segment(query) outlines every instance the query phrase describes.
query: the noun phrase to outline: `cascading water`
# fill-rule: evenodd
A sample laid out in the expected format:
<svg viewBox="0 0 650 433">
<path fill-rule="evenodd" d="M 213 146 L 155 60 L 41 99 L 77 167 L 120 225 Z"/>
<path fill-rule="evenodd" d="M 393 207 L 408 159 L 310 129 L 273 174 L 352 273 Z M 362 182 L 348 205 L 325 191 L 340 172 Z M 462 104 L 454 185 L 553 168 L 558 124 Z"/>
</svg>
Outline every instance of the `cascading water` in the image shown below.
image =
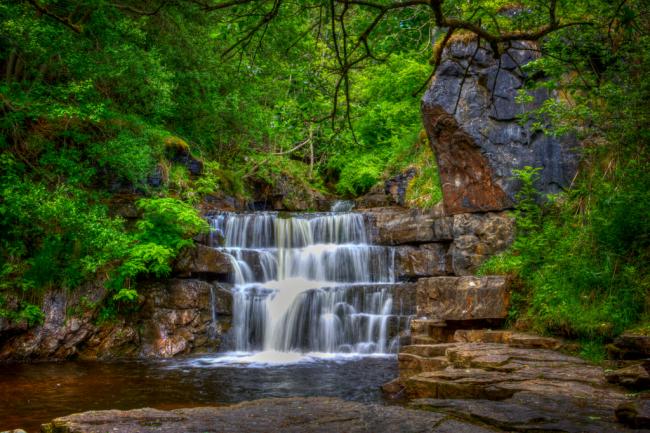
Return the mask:
<svg viewBox="0 0 650 433">
<path fill-rule="evenodd" d="M 211 218 L 212 245 L 221 248 L 231 257 L 233 268 L 233 348 L 239 352 L 284 353 L 386 353 L 389 349 L 389 321 L 392 310 L 391 286 L 395 281 L 393 270 L 394 255 L 392 248 L 370 245 L 361 213 L 340 212 L 283 216 L 277 213 L 264 212 L 246 214 L 224 213 Z"/>
</svg>

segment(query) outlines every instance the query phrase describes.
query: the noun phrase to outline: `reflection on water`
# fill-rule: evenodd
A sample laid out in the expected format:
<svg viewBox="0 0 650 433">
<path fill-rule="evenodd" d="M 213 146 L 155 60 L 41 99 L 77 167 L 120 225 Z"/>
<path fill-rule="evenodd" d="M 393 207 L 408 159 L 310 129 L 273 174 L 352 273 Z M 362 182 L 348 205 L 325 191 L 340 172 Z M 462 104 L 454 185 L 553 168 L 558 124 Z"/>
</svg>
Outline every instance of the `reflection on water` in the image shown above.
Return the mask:
<svg viewBox="0 0 650 433">
<path fill-rule="evenodd" d="M 235 362 L 217 362 L 211 357 L 196 357 L 144 362 L 132 361 L 107 363 L 93 362 L 75 362 L 20 364 L 0 364 L 0 431 L 15 428 L 24 428 L 30 433 L 39 431 L 39 425 L 55 417 L 90 410 L 113 409 L 129 409 L 141 407 L 152 407 L 166 409 L 204 405 L 216 405 L 268 397 L 327 396 L 367 402 L 381 400 L 378 386 L 398 376 L 395 356 L 352 358 L 319 358 L 315 356 L 299 363 L 267 365 L 262 368 L 254 368 Z"/>
</svg>

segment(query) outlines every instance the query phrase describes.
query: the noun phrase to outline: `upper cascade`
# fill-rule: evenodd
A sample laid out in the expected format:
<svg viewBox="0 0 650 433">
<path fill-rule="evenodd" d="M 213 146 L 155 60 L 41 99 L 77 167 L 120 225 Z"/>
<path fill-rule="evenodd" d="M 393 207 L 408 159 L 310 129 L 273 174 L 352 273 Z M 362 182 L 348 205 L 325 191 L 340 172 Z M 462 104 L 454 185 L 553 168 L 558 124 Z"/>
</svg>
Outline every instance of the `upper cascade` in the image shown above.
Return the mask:
<svg viewBox="0 0 650 433">
<path fill-rule="evenodd" d="M 395 283 L 393 248 L 370 245 L 362 214 L 348 212 L 312 213 L 285 215 L 272 212 L 255 213 L 222 213 L 211 218 L 211 244 L 230 255 L 233 266 L 234 317 L 232 330 L 235 351 L 292 352 L 325 352 L 382 353 L 389 351 L 388 324 L 392 309 L 391 283 Z"/>
</svg>

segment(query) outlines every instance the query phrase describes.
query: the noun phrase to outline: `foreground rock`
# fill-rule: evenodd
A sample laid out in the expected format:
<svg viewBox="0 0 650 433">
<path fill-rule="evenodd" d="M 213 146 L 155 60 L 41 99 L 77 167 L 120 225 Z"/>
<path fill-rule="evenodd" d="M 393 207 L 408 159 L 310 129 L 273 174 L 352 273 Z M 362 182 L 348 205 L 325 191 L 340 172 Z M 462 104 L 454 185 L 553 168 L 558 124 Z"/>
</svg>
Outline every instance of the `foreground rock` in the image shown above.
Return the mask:
<svg viewBox="0 0 650 433">
<path fill-rule="evenodd" d="M 578 358 L 548 349 L 560 347 L 560 340 L 506 331 L 458 330 L 453 337 L 453 342 L 438 344 L 420 344 L 403 347 L 399 355 L 400 378 L 383 386 L 384 392 L 394 397 L 404 397 L 410 400 L 413 407 L 447 413 L 471 422 L 480 422 L 506 431 L 523 432 L 544 432 L 593 433 L 630 431 L 618 421 L 637 428 L 646 428 L 648 407 L 644 400 L 633 402 L 626 391 L 607 382 L 603 369 Z"/>
<path fill-rule="evenodd" d="M 230 433 L 331 433 L 335 432 L 356 433 L 497 433 L 501 430 L 488 429 L 471 423 L 458 421 L 446 415 L 392 406 L 370 405 L 330 398 L 290 398 L 286 399 L 265 399 L 224 407 L 207 407 L 166 411 L 147 408 L 127 411 L 110 410 L 85 412 L 56 419 L 42 427 L 42 433 L 98 433 L 102 432 L 143 433 L 151 432 L 162 433 L 205 433 L 209 432 Z"/>
</svg>

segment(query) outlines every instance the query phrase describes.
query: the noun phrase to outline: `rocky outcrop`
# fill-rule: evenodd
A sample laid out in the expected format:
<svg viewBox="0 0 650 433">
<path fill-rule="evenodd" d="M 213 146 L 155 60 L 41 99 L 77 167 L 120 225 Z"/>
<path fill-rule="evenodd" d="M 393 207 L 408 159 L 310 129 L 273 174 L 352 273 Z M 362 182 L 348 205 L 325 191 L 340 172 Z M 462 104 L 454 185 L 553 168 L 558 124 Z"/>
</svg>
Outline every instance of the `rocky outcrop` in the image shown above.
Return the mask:
<svg viewBox="0 0 650 433">
<path fill-rule="evenodd" d="M 514 239 L 514 221 L 506 212 L 470 213 L 446 216 L 440 205 L 430 210 L 408 209 L 397 207 L 388 207 L 368 209 L 363 212 L 370 235 L 374 243 L 385 245 L 396 245 L 396 260 L 397 274 L 402 278 L 413 278 L 453 274 L 460 276 L 471 275 L 490 257 L 507 249 Z"/>
<path fill-rule="evenodd" d="M 515 99 L 526 78 L 519 67 L 537 58 L 538 54 L 532 42 L 516 42 L 496 60 L 488 45 L 477 46 L 476 42 L 452 41 L 445 50 L 442 61 L 430 86 L 422 100 L 422 111 L 424 124 L 438 162 L 445 209 L 448 214 L 502 210 L 512 207 L 518 187 L 512 171 L 527 166 L 542 168 L 538 188 L 543 193 L 555 193 L 570 183 L 576 172 L 578 159 L 574 140 L 568 137 L 556 138 L 535 131 L 528 125 L 521 126 L 516 116 L 538 107 L 550 95 L 544 90 L 535 91 L 531 104 L 520 104 Z"/>
<path fill-rule="evenodd" d="M 499 430 L 489 429 L 474 423 L 458 421 L 447 415 L 393 406 L 360 403 L 330 398 L 288 398 L 257 400 L 224 407 L 206 407 L 166 411 L 148 408 L 125 411 L 112 410 L 87 412 L 58 418 L 43 426 L 42 433 L 88 433 L 113 431 L 123 433 L 176 433 L 180 432 L 191 433 L 216 432 L 225 433 L 330 433 L 334 432 L 357 433 L 453 433 L 499 433 Z"/>
<path fill-rule="evenodd" d="M 496 319 L 503 319 L 507 317 L 510 297 L 507 280 L 503 277 L 492 276 L 494 277 L 448 277 L 426 278 L 418 280 L 416 298 L 418 318 L 424 316 L 430 319 L 446 321 L 458 321 Z"/>
<path fill-rule="evenodd" d="M 417 170 L 411 167 L 400 173 L 374 186 L 365 194 L 355 200 L 355 206 L 359 209 L 365 209 L 377 207 L 384 207 L 397 205 L 404 206 L 406 202 L 406 194 L 410 182 L 417 174 Z"/>
<path fill-rule="evenodd" d="M 44 294 L 41 307 L 44 314 L 44 320 L 43 324 L 30 328 L 21 324 L 15 324 L 5 320 L 0 324 L 0 359 L 62 358 L 66 358 L 76 355 L 79 347 L 100 329 L 94 322 L 96 312 L 87 306 L 97 304 L 102 302 L 106 296 L 106 290 L 101 282 L 96 282 L 85 286 L 79 290 L 69 294 L 61 290 L 50 290 Z"/>
<path fill-rule="evenodd" d="M 646 361 L 642 363 L 635 363 L 622 368 L 607 372 L 606 374 L 607 380 L 611 383 L 617 384 L 633 390 L 642 390 L 650 388 L 650 361 Z"/>
<path fill-rule="evenodd" d="M 6 321 L 0 322 L 0 359 L 65 359 L 69 358 L 98 359 L 145 357 L 167 357 L 182 353 L 216 350 L 222 343 L 222 338 L 229 328 L 232 308 L 231 294 L 227 285 L 192 279 L 173 279 L 166 281 L 145 283 L 140 288 L 141 297 L 139 307 L 134 312 L 121 314 L 112 320 L 99 321 L 97 305 L 101 305 L 108 293 L 101 283 L 87 286 L 75 292 L 50 291 L 45 294 L 41 307 L 45 315 L 44 324 L 31 328 L 16 325 Z"/>
</svg>

